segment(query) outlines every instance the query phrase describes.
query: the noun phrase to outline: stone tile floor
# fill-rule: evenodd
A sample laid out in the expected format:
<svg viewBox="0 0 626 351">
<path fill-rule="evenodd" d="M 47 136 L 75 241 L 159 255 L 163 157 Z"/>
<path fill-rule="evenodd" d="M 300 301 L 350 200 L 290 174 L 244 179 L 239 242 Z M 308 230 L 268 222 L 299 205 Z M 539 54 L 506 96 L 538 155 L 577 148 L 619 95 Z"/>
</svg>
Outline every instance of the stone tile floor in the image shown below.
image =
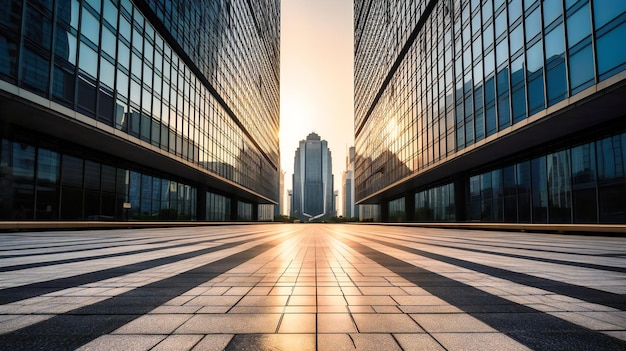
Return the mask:
<svg viewBox="0 0 626 351">
<path fill-rule="evenodd" d="M 609 237 L 469 231 L 359 225 L 274 225 L 161 229 L 15 233 L 0 233 L 0 348 L 10 350 L 428 350 L 626 350 L 626 238 Z"/>
</svg>

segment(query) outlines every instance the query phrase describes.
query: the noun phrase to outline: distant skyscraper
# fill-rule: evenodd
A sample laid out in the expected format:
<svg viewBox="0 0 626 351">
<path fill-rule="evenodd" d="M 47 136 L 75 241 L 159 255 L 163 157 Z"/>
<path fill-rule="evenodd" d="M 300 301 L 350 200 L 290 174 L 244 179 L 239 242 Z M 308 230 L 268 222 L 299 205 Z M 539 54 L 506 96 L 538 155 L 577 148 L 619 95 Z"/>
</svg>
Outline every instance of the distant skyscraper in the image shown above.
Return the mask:
<svg viewBox="0 0 626 351">
<path fill-rule="evenodd" d="M 220 220 L 257 220 L 259 205 L 279 203 L 279 95 L 280 1 L 212 0 L 71 0 L 27 1 L 2 1 L 0 20 L 0 220 Z"/>
<path fill-rule="evenodd" d="M 327 141 L 322 139 L 315 133 L 310 133 L 305 140 L 300 141 L 299 146 L 295 153 L 293 183 L 293 189 L 291 215 L 303 221 L 314 221 L 327 219 L 335 215 L 332 166 L 331 152 L 328 148 Z"/>
<path fill-rule="evenodd" d="M 355 147 L 350 147 L 347 154 L 346 159 L 346 169 L 343 175 L 342 184 L 343 193 L 343 197 L 344 217 L 349 218 L 358 217 L 358 213 L 355 205 L 354 188 L 354 176 L 355 154 Z"/>
<path fill-rule="evenodd" d="M 356 196 L 358 204 L 379 204 L 382 221 L 469 221 L 535 223 L 626 223 L 626 48 L 626 1 L 598 0 L 565 1 L 561 0 L 451 0 L 397 1 L 355 0 L 354 5 Z"/>
</svg>

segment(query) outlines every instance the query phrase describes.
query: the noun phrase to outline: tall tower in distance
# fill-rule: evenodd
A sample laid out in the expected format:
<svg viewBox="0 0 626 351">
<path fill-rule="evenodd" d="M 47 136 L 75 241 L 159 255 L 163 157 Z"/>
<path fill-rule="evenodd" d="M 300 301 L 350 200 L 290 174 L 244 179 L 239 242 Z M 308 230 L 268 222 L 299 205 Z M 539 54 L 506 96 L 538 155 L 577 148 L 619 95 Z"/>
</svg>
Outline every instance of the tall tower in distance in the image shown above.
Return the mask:
<svg viewBox="0 0 626 351">
<path fill-rule="evenodd" d="M 356 211 L 354 191 L 354 176 L 355 154 L 355 147 L 350 147 L 347 154 L 346 159 L 346 169 L 343 175 L 342 180 L 343 197 L 344 213 L 344 217 L 349 218 L 358 217 L 358 212 Z"/>
<path fill-rule="evenodd" d="M 321 221 L 329 218 L 334 215 L 332 160 L 331 154 L 326 140 L 321 140 L 320 136 L 315 133 L 310 133 L 305 140 L 301 140 L 295 154 L 294 162 L 293 191 L 291 215 L 303 222 Z"/>
</svg>

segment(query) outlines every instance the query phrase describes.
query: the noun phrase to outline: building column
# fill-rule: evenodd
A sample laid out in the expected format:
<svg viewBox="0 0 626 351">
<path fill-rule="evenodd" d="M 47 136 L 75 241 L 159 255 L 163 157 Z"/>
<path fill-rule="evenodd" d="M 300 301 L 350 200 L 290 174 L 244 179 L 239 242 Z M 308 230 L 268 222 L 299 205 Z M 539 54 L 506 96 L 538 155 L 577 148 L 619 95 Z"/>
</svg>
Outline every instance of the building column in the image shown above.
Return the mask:
<svg viewBox="0 0 626 351">
<path fill-rule="evenodd" d="M 230 206 L 231 204 L 230 213 L 230 221 L 237 221 L 238 213 L 238 197 L 236 196 L 232 196 L 231 199 Z"/>
<path fill-rule="evenodd" d="M 405 217 L 407 222 L 414 222 L 415 220 L 415 194 L 412 192 L 408 192 L 404 194 L 405 200 Z"/>
<path fill-rule="evenodd" d="M 384 222 L 388 222 L 389 220 L 389 202 L 385 200 L 384 200 L 380 202 L 380 209 L 381 221 Z"/>
<path fill-rule="evenodd" d="M 454 192 L 455 208 L 455 220 L 458 222 L 465 222 L 467 218 L 466 215 L 467 204 L 466 201 L 466 191 L 467 177 L 462 174 L 457 174 L 453 179 Z"/>
<path fill-rule="evenodd" d="M 206 185 L 201 184 L 197 186 L 196 207 L 196 220 L 199 221 L 205 221 L 207 220 L 206 215 L 206 197 L 207 189 Z"/>
<path fill-rule="evenodd" d="M 257 203 L 252 203 L 252 216 L 251 221 L 258 221 L 258 210 L 259 204 Z"/>
</svg>

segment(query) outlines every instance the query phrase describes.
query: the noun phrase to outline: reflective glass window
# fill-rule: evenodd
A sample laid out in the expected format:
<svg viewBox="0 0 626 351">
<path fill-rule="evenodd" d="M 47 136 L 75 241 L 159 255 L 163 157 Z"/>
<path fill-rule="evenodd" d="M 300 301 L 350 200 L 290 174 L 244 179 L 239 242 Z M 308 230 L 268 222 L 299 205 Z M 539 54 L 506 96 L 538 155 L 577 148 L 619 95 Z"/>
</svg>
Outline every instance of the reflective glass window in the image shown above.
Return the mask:
<svg viewBox="0 0 626 351">
<path fill-rule="evenodd" d="M 141 87 L 139 83 L 137 83 L 134 79 L 130 79 L 130 101 L 135 104 L 140 105 L 141 99 Z"/>
<path fill-rule="evenodd" d="M 9 38 L 0 33 L 0 75 L 9 76 L 13 78 L 17 78 L 17 65 L 18 49 L 17 42 L 13 38 Z"/>
<path fill-rule="evenodd" d="M 545 36 L 546 61 L 549 62 L 554 59 L 561 58 L 564 53 L 565 48 L 564 39 L 563 26 L 559 25 L 553 30 Z"/>
<path fill-rule="evenodd" d="M 43 57 L 37 53 L 27 48 L 24 48 L 22 56 L 22 63 L 21 67 L 22 75 L 22 82 L 32 88 L 40 92 L 46 92 L 48 88 L 48 84 L 50 65 L 49 59 Z"/>
<path fill-rule="evenodd" d="M 623 67 L 626 62 L 626 45 L 624 45 L 624 38 L 626 38 L 626 23 L 622 23 L 622 24 L 608 33 L 597 39 L 597 57 L 599 74 L 601 79 L 605 79 L 602 75 L 609 73 L 614 69 L 619 67 Z"/>
<path fill-rule="evenodd" d="M 494 54 L 494 50 L 491 50 L 490 52 L 485 55 L 484 62 L 484 73 L 486 77 L 487 77 L 494 73 L 495 69 L 495 64 L 494 59 L 495 61 Z"/>
<path fill-rule="evenodd" d="M 492 105 L 486 109 L 485 115 L 486 135 L 488 136 L 494 134 L 497 130 L 497 122 L 495 105 Z"/>
<path fill-rule="evenodd" d="M 103 52 L 107 53 L 111 58 L 115 58 L 116 56 L 116 46 L 117 40 L 115 34 L 110 31 L 109 29 L 104 26 L 103 25 L 102 32 L 102 45 L 101 47 Z"/>
<path fill-rule="evenodd" d="M 493 30 L 493 26 L 494 25 L 490 24 L 485 29 L 482 34 L 483 35 L 483 39 L 484 47 L 487 48 L 493 44 L 494 38 Z"/>
<path fill-rule="evenodd" d="M 97 18 L 92 15 L 90 11 L 83 7 L 81 18 L 81 34 L 84 36 L 96 45 L 99 45 L 99 34 L 100 24 Z"/>
<path fill-rule="evenodd" d="M 524 60 L 524 56 L 521 56 L 511 63 L 511 85 L 514 86 L 519 85 L 517 84 L 523 83 L 524 79 L 525 69 Z"/>
<path fill-rule="evenodd" d="M 141 59 L 140 56 L 139 56 L 134 53 L 132 53 L 132 57 L 131 70 L 132 73 L 135 77 L 140 78 L 142 77 L 142 68 L 143 64 Z"/>
<path fill-rule="evenodd" d="M 58 179 L 59 175 L 60 167 L 60 158 L 58 153 L 46 149 L 40 148 L 38 149 L 37 172 L 37 180 L 40 182 L 56 183 Z"/>
<path fill-rule="evenodd" d="M 535 9 L 531 14 L 526 17 L 525 22 L 526 40 L 529 41 L 541 32 L 542 25 L 541 24 L 541 14 L 540 9 Z"/>
<path fill-rule="evenodd" d="M 518 25 L 510 34 L 510 38 L 509 36 L 510 44 L 510 50 L 511 54 L 513 54 L 517 52 L 523 47 L 524 43 L 522 25 Z"/>
<path fill-rule="evenodd" d="M 126 130 L 127 128 L 127 115 L 128 109 L 126 103 L 120 100 L 116 100 L 115 113 L 115 127 L 120 130 Z"/>
<path fill-rule="evenodd" d="M 506 11 L 502 11 L 496 18 L 495 25 L 496 38 L 499 38 L 502 34 L 506 32 L 507 26 L 507 20 Z"/>
<path fill-rule="evenodd" d="M 121 66 L 128 70 L 130 69 L 130 48 L 120 40 L 118 43 L 117 63 Z"/>
<path fill-rule="evenodd" d="M 543 0 L 542 4 L 543 8 L 544 20 L 544 25 L 547 27 L 559 17 L 562 13 L 562 4 L 561 0 Z"/>
<path fill-rule="evenodd" d="M 80 187 L 82 187 L 83 183 L 83 159 L 76 157 L 68 155 L 63 155 L 62 162 L 62 166 L 61 181 L 62 185 Z"/>
<path fill-rule="evenodd" d="M 526 116 L 526 97 L 525 88 L 523 84 L 521 87 L 513 90 L 512 97 L 513 120 L 515 124 L 516 123 L 527 117 Z"/>
<path fill-rule="evenodd" d="M 564 150 L 547 156 L 547 172 L 549 203 L 549 217 L 550 223 L 571 223 L 572 206 L 571 199 L 571 178 L 570 169 L 569 150 Z"/>
<path fill-rule="evenodd" d="M 567 92 L 567 84 L 565 66 L 563 62 L 555 66 L 546 70 L 546 79 L 547 89 L 548 105 L 550 106 L 564 99 Z"/>
<path fill-rule="evenodd" d="M 102 88 L 98 90 L 98 119 L 102 122 L 104 122 L 108 125 L 112 126 L 114 121 L 114 108 L 115 110 L 114 102 L 114 98 L 110 91 Z"/>
<path fill-rule="evenodd" d="M 542 69 L 544 61 L 543 58 L 543 48 L 542 41 L 539 41 L 527 50 L 527 64 L 529 73 L 533 73 L 538 71 Z"/>
<path fill-rule="evenodd" d="M 528 93 L 529 111 L 529 115 L 537 112 L 545 108 L 545 103 L 544 88 L 543 75 L 539 76 L 528 81 Z"/>
<path fill-rule="evenodd" d="M 127 19 L 123 16 L 119 16 L 119 33 L 126 41 L 130 42 L 131 36 L 131 26 Z"/>
<path fill-rule="evenodd" d="M 129 79 L 127 75 L 123 72 L 119 70 L 117 72 L 117 76 L 116 87 L 117 93 L 124 97 L 128 97 L 128 89 Z"/>
<path fill-rule="evenodd" d="M 133 49 L 141 53 L 143 52 L 143 38 L 140 32 L 135 28 L 133 28 L 133 32 L 132 43 Z"/>
<path fill-rule="evenodd" d="M 23 14 L 22 3 L 24 2 L 21 0 L 11 0 L 3 2 L 2 12 L 0 12 L 0 22 L 3 26 L 7 28 L 9 32 L 15 33 L 19 32 L 22 24 Z"/>
<path fill-rule="evenodd" d="M 511 125 L 511 120 L 510 116 L 511 116 L 509 96 L 505 95 L 498 98 L 498 126 L 500 130 L 507 127 Z"/>
<path fill-rule="evenodd" d="M 587 4 L 581 8 L 567 19 L 567 29 L 568 43 L 569 47 L 572 47 L 583 39 L 587 37 L 591 32 L 591 26 L 589 10 L 589 5 Z"/>
<path fill-rule="evenodd" d="M 118 13 L 117 6 L 110 1 L 112 0 L 104 0 L 104 7 L 103 16 L 106 21 L 114 28 L 117 28 L 117 21 Z"/>
<path fill-rule="evenodd" d="M 574 218 L 575 223 L 597 223 L 597 204 L 596 175 L 595 142 L 571 148 L 572 184 L 572 194 Z"/>
<path fill-rule="evenodd" d="M 79 66 L 81 70 L 93 77 L 97 77 L 98 67 L 97 68 L 98 62 L 98 56 L 96 52 L 90 47 L 81 41 L 80 46 Z"/>
<path fill-rule="evenodd" d="M 56 33 L 55 54 L 57 58 L 61 58 L 66 61 L 74 65 L 76 64 L 77 48 L 77 40 L 76 36 L 59 25 L 57 28 Z"/>
<path fill-rule="evenodd" d="M 521 17 L 522 13 L 522 0 L 514 0 L 510 1 L 508 6 L 509 16 L 509 23 L 513 24 L 517 19 Z"/>
<path fill-rule="evenodd" d="M 33 7 L 34 6 L 28 4 L 26 14 L 26 23 L 24 27 L 25 33 L 25 37 L 29 39 L 34 43 L 48 50 L 51 48 L 52 36 L 52 27 L 51 20 Z"/>
<path fill-rule="evenodd" d="M 77 99 L 78 105 L 87 111 L 91 113 L 95 113 L 96 101 L 96 90 L 95 86 L 91 83 L 82 78 L 78 78 L 78 82 Z"/>
<path fill-rule="evenodd" d="M 496 47 L 496 55 L 497 65 L 498 67 L 502 64 L 506 62 L 509 57 L 508 44 L 508 42 L 505 37 L 505 39 L 498 43 Z"/>
<path fill-rule="evenodd" d="M 532 223 L 546 223 L 547 221 L 548 193 L 547 195 L 546 157 L 542 156 L 531 161 L 532 207 Z"/>
<path fill-rule="evenodd" d="M 110 88 L 114 88 L 115 69 L 114 65 L 102 56 L 100 59 L 100 81 L 104 84 Z"/>
<path fill-rule="evenodd" d="M 594 16 L 594 23 L 597 30 L 602 27 L 618 16 L 626 12 L 626 1 L 602 0 L 593 0 Z"/>
<path fill-rule="evenodd" d="M 53 96 L 58 99 L 63 100 L 61 101 L 71 103 L 74 101 L 75 83 L 75 76 L 74 72 L 70 72 L 65 69 L 55 65 L 53 77 L 52 90 Z"/>
<path fill-rule="evenodd" d="M 592 83 L 594 78 L 594 71 L 593 54 L 591 45 L 588 46 L 569 56 L 569 66 L 570 82 L 572 89 L 583 86 L 587 83 Z"/>
</svg>

